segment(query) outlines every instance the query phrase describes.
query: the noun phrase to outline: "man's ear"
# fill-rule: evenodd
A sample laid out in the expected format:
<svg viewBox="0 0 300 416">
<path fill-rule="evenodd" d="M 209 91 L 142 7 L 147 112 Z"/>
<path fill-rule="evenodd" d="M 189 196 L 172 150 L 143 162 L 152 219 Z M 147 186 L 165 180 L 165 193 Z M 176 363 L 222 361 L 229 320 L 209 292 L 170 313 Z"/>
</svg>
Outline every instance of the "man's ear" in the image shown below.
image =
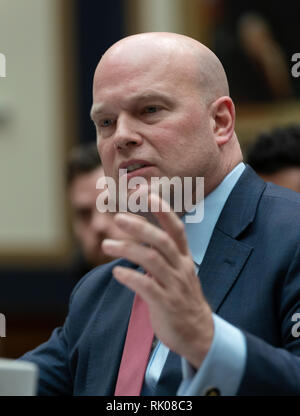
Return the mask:
<svg viewBox="0 0 300 416">
<path fill-rule="evenodd" d="M 231 138 L 234 132 L 235 122 L 235 108 L 233 102 L 230 97 L 224 96 L 217 99 L 212 105 L 211 109 L 212 113 L 213 125 L 213 131 L 217 145 L 221 146 L 228 142 Z"/>
</svg>

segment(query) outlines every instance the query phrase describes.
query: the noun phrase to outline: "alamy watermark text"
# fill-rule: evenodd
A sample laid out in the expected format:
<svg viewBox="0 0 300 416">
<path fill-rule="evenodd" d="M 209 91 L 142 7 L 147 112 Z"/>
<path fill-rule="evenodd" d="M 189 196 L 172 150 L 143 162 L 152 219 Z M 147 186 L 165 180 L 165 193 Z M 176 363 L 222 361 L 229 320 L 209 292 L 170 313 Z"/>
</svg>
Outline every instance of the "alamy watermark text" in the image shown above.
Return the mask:
<svg viewBox="0 0 300 416">
<path fill-rule="evenodd" d="M 0 77 L 6 77 L 6 58 L 4 54 L 2 53 L 0 53 Z"/>
<path fill-rule="evenodd" d="M 292 66 L 291 71 L 293 77 L 298 78 L 300 75 L 300 53 L 294 53 L 292 56 L 291 61 L 296 63 Z"/>
<path fill-rule="evenodd" d="M 0 338 L 2 337 L 6 337 L 6 319 L 4 314 L 0 313 Z"/>
<path fill-rule="evenodd" d="M 113 177 L 100 177 L 97 182 L 96 188 L 102 190 L 97 198 L 96 205 L 99 212 L 130 212 L 134 213 L 141 212 L 160 212 L 160 207 L 156 204 L 152 203 L 149 205 L 148 197 L 149 193 L 159 195 L 169 206 L 163 205 L 163 211 L 172 209 L 175 212 L 181 213 L 186 212 L 186 223 L 202 222 L 204 215 L 204 177 L 185 177 L 182 179 L 179 177 L 167 178 L 169 177 L 151 177 L 150 184 L 143 176 L 137 176 L 131 177 L 128 181 L 126 169 L 119 169 L 119 179 L 117 184 Z"/>
</svg>

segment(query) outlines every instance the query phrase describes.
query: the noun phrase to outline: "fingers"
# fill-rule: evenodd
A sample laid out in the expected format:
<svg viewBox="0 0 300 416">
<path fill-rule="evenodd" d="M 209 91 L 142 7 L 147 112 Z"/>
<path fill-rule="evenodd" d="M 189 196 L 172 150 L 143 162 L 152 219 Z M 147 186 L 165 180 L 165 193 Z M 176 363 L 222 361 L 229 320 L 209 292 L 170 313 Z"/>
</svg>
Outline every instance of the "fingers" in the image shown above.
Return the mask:
<svg viewBox="0 0 300 416">
<path fill-rule="evenodd" d="M 117 281 L 126 286 L 135 292 L 143 298 L 147 302 L 151 302 L 161 296 L 164 290 L 157 284 L 156 284 L 155 280 L 150 277 L 135 270 L 120 266 L 116 266 L 113 270 L 113 274 Z"/>
<path fill-rule="evenodd" d="M 155 194 L 151 194 L 149 197 L 149 202 L 148 206 L 160 206 L 159 212 L 153 212 L 153 214 L 157 219 L 160 225 L 169 235 L 175 243 L 180 252 L 185 255 L 189 253 L 188 245 L 185 233 L 183 221 L 173 212 L 170 206 L 166 201 L 162 200 L 159 196 Z"/>
<path fill-rule="evenodd" d="M 118 226 L 124 231 L 130 235 L 136 240 L 149 245 L 157 249 L 170 265 L 176 267 L 178 263 L 178 255 L 177 248 L 174 242 L 168 235 L 166 232 L 151 224 L 146 221 L 141 220 L 138 216 L 131 217 L 126 214 L 117 214 L 115 217 L 115 221 Z"/>
<path fill-rule="evenodd" d="M 124 257 L 129 260 L 140 265 L 148 272 L 164 287 L 170 284 L 170 278 L 172 274 L 171 268 L 162 256 L 158 252 L 158 251 L 150 247 L 146 247 L 136 243 L 132 241 L 120 241 L 107 239 L 102 242 L 103 251 L 107 254 L 111 256 L 118 257 Z"/>
<path fill-rule="evenodd" d="M 161 287 L 171 287 L 174 282 L 174 278 L 180 278 L 179 270 L 182 264 L 182 255 L 188 255 L 189 251 L 184 229 L 184 225 L 177 215 L 173 212 L 168 204 L 156 195 L 150 195 L 149 206 L 154 202 L 154 206 L 159 207 L 159 212 L 153 213 L 162 228 L 162 229 L 135 215 L 121 214 L 117 214 L 114 219 L 117 225 L 133 239 L 131 240 L 115 240 L 105 239 L 102 244 L 103 251 L 108 255 L 115 257 L 123 257 L 135 263 L 140 265 L 151 274 Z"/>
</svg>

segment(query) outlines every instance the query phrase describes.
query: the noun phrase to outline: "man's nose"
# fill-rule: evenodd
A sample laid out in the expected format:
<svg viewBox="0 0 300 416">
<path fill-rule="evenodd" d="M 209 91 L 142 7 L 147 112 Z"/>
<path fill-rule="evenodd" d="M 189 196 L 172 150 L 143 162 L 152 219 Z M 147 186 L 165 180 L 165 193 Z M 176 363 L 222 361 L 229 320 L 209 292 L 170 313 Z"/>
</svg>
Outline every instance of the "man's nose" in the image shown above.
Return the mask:
<svg viewBox="0 0 300 416">
<path fill-rule="evenodd" d="M 119 150 L 124 150 L 132 146 L 139 146 L 142 142 L 142 138 L 140 134 L 137 129 L 137 122 L 134 118 L 127 114 L 120 114 L 117 121 L 115 135 L 115 148 Z"/>
</svg>

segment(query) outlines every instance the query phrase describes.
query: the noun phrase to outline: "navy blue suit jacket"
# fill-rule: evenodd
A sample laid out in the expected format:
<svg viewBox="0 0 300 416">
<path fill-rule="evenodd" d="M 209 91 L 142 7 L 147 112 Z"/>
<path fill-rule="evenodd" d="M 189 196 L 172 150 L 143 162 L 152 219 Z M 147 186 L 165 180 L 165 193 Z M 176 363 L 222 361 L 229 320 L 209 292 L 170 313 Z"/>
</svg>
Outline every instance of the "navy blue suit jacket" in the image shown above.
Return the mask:
<svg viewBox="0 0 300 416">
<path fill-rule="evenodd" d="M 262 181 L 251 168 L 247 167 L 229 197 L 217 223 L 199 271 L 199 275 L 204 293 L 214 312 L 243 331 L 247 344 L 247 358 L 245 371 L 238 391 L 239 395 L 255 395 L 262 394 L 281 395 L 300 394 L 300 338 L 292 336 L 292 315 L 300 310 L 300 195 L 293 192 Z M 124 260 L 119 260 L 93 270 L 78 283 L 70 298 L 69 313 L 63 326 L 54 331 L 50 340 L 21 358 L 38 363 L 40 370 L 39 395 L 113 395 L 134 293 L 112 278 L 111 270 L 118 263 L 132 267 L 138 267 Z M 170 352 L 157 387 L 156 395 L 174 395 L 180 382 L 180 357 Z"/>
</svg>

